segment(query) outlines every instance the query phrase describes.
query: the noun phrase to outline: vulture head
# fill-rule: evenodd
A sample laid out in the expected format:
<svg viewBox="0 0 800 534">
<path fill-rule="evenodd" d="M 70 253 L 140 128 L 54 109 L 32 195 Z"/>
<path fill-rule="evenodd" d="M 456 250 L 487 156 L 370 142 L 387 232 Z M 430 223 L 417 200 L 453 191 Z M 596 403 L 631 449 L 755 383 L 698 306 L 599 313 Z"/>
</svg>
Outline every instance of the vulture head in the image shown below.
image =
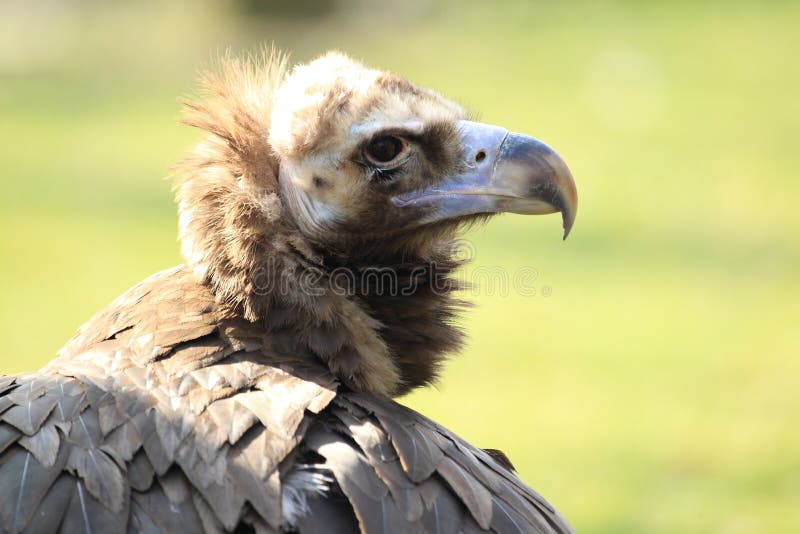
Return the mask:
<svg viewBox="0 0 800 534">
<path fill-rule="evenodd" d="M 303 346 L 279 347 L 275 350 L 305 351 L 323 360 L 346 385 L 382 395 L 397 395 L 433 380 L 444 356 L 460 347 L 461 333 L 452 321 L 461 302 L 454 293 L 461 286 L 449 275 L 458 265 L 456 239 L 464 226 L 502 212 L 529 214 L 562 213 L 565 238 L 574 220 L 577 201 L 575 185 L 563 160 L 544 143 L 499 127 L 470 121 L 462 108 L 432 91 L 419 87 L 393 74 L 370 69 L 336 52 L 287 71 L 285 57 L 270 52 L 256 61 L 227 60 L 217 72 L 203 74 L 201 96 L 187 103 L 186 122 L 208 132 L 175 170 L 183 255 L 196 275 L 234 315 L 262 323 L 268 331 L 289 330 Z"/>
</svg>

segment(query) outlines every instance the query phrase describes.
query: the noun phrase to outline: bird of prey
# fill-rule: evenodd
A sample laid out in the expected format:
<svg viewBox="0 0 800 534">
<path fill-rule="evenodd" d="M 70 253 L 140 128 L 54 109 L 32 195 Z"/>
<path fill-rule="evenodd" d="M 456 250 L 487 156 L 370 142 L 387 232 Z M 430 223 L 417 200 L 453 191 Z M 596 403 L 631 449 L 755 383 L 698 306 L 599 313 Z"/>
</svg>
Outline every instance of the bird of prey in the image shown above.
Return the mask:
<svg viewBox="0 0 800 534">
<path fill-rule="evenodd" d="M 434 381 L 445 356 L 459 348 L 463 336 L 453 321 L 461 304 L 453 271 L 459 266 L 456 240 L 466 225 L 500 212 L 531 214 L 562 212 L 565 233 L 571 230 L 578 198 L 569 170 L 555 151 L 533 138 L 470 120 L 459 106 L 394 74 L 373 70 L 335 52 L 289 70 L 284 56 L 272 51 L 254 59 L 229 58 L 202 78 L 202 93 L 186 103 L 185 122 L 203 131 L 203 137 L 174 170 L 184 264 L 153 275 L 124 293 L 85 324 L 54 360 L 38 371 L 0 378 L 0 532 L 371 532 L 570 532 L 570 525 L 553 507 L 518 478 L 501 455 L 476 448 L 434 422 L 391 399 Z"/>
</svg>

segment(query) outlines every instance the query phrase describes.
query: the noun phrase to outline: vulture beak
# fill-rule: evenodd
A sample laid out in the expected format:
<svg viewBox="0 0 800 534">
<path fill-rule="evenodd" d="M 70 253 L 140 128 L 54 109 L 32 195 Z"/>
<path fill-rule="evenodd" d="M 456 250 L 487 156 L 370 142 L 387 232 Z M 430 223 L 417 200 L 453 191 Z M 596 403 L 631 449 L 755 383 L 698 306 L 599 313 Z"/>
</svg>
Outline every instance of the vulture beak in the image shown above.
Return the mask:
<svg viewBox="0 0 800 534">
<path fill-rule="evenodd" d="M 426 213 L 420 220 L 422 224 L 473 214 L 509 212 L 523 214 L 542 214 L 562 212 L 565 239 L 569 233 L 577 210 L 577 192 L 571 173 L 562 159 L 547 145 L 533 138 L 495 126 L 468 121 L 460 121 L 459 128 L 466 169 L 459 174 L 447 178 L 433 186 L 392 197 L 392 203 L 399 207 L 427 208 Z"/>
</svg>

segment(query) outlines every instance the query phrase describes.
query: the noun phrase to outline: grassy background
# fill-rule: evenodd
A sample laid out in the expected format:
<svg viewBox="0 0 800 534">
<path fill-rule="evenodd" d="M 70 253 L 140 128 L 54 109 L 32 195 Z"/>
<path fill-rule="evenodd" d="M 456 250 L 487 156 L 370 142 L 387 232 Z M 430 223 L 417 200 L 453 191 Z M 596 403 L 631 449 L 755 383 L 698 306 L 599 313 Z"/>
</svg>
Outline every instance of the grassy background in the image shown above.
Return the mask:
<svg viewBox="0 0 800 534">
<path fill-rule="evenodd" d="M 135 6 L 87 2 L 50 3 L 36 8 L 15 0 L 0 4 L 0 339 L 0 370 L 8 373 L 36 368 L 49 359 L 81 322 L 143 276 L 180 262 L 175 236 L 176 218 L 168 183 L 160 179 L 197 133 L 177 124 L 177 97 L 192 90 L 194 71 L 227 48 L 250 51 L 256 43 L 273 41 L 300 62 L 333 47 L 437 89 L 479 113 L 482 120 L 538 136 L 557 148 L 572 168 L 580 191 L 580 210 L 571 238 L 561 243 L 558 219 L 507 216 L 472 234 L 477 265 L 538 269 L 537 296 L 482 294 L 464 323 L 473 336 L 467 351 L 452 362 L 439 388 L 413 394 L 405 401 L 481 446 L 505 449 L 527 481 L 557 505 L 581 532 L 800 532 L 800 358 L 800 330 L 796 324 L 800 291 L 799 149 L 800 121 L 798 42 L 800 3 L 603 2 L 599 3 L 434 3 L 422 0 L 381 4 L 340 0 L 337 9 L 320 9 L 321 2 L 275 3 L 284 10 L 256 13 L 252 2 L 139 3 Z"/>
</svg>

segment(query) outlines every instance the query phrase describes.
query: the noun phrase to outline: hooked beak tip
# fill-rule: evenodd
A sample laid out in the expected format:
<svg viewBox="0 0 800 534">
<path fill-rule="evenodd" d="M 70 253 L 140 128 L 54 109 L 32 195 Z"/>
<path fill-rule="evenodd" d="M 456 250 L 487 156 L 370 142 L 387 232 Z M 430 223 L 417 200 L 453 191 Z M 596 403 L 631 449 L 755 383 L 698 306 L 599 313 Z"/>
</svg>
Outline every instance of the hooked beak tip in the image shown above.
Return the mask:
<svg viewBox="0 0 800 534">
<path fill-rule="evenodd" d="M 574 181 L 570 172 L 564 164 L 565 174 L 563 188 L 559 201 L 560 205 L 555 207 L 562 213 L 563 229 L 563 240 L 566 240 L 573 226 L 576 217 L 577 205 L 577 192 L 575 186 Z"/>
<path fill-rule="evenodd" d="M 562 212 L 563 224 L 564 233 L 563 234 L 563 240 L 566 240 L 570 232 L 573 225 L 574 219 L 574 214 L 570 214 L 568 211 Z"/>
</svg>

